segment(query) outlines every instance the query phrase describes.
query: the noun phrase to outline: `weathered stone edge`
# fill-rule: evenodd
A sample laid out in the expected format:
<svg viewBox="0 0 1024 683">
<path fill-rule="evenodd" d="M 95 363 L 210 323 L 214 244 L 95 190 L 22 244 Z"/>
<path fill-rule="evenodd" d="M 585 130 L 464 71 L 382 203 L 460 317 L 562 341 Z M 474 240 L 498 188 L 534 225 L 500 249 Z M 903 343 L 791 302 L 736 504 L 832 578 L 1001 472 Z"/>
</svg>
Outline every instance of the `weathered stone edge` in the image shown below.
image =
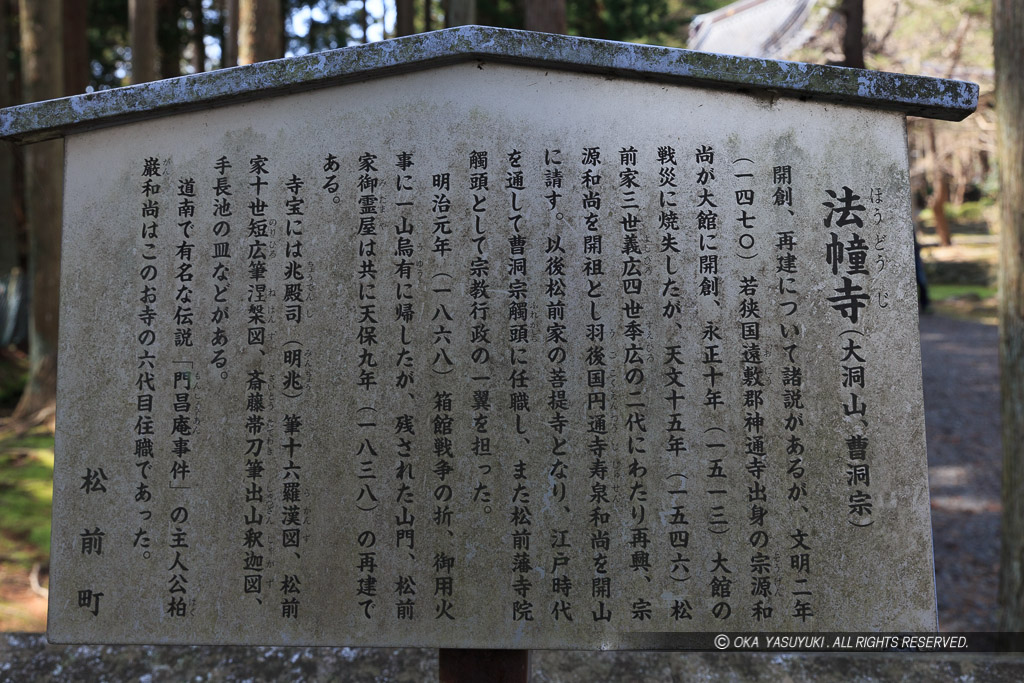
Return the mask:
<svg viewBox="0 0 1024 683">
<path fill-rule="evenodd" d="M 31 142 L 152 117 L 363 80 L 475 59 L 630 77 L 815 100 L 868 106 L 937 119 L 962 120 L 976 109 L 979 87 L 974 83 L 901 74 L 695 52 L 680 49 L 478 26 L 465 26 L 408 37 L 104 91 L 12 107 L 0 111 L 0 139 Z"/>
<path fill-rule="evenodd" d="M 431 683 L 438 680 L 438 651 L 433 649 L 405 648 L 57 645 L 48 644 L 43 634 L 1 633 L 0 638 L 0 682 L 91 680 L 136 680 L 171 681 L 209 680 L 257 682 L 291 680 L 370 682 L 384 680 L 400 683 Z M 696 680 L 713 682 L 743 680 L 759 683 L 782 680 L 823 682 L 964 680 L 991 683 L 1020 683 L 1024 659 L 1019 653 L 888 652 L 883 653 L 719 652 L 602 652 L 542 650 L 531 653 L 533 679 L 572 682 L 600 680 L 615 681 Z"/>
</svg>

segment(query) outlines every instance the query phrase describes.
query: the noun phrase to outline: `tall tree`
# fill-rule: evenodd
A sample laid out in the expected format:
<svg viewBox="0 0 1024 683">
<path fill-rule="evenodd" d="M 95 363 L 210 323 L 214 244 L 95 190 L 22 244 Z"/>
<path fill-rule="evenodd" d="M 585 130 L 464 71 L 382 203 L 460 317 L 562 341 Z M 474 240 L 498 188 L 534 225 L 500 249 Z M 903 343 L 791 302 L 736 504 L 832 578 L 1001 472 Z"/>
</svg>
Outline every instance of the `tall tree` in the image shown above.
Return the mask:
<svg viewBox="0 0 1024 683">
<path fill-rule="evenodd" d="M 1003 478 L 1002 495 L 1003 509 L 999 599 L 1000 605 L 1000 632 L 1024 632 L 1024 119 L 1019 114 L 1024 106 L 1024 5 L 1017 0 L 993 0 L 994 49 L 998 116 L 999 190 L 1001 238 L 999 288 L 1000 349 L 1002 406 Z"/>
<path fill-rule="evenodd" d="M 280 58 L 285 52 L 281 42 L 281 0 L 239 0 L 239 65 L 249 65 L 258 61 Z"/>
<path fill-rule="evenodd" d="M 476 23 L 476 0 L 448 0 L 445 15 L 446 27 L 452 27 L 472 24 Z"/>
<path fill-rule="evenodd" d="M 842 66 L 865 69 L 864 52 L 864 0 L 842 0 L 841 11 L 845 18 L 845 28 L 843 38 L 843 46 L 844 58 Z"/>
<path fill-rule="evenodd" d="M 191 0 L 188 8 L 192 26 L 191 37 L 191 55 L 192 69 L 193 73 L 200 73 L 205 71 L 205 28 L 204 23 L 203 0 Z"/>
<path fill-rule="evenodd" d="M 145 83 L 157 79 L 157 43 L 156 0 L 129 0 L 129 27 L 132 52 L 131 84 Z"/>
<path fill-rule="evenodd" d="M 527 30 L 563 34 L 567 32 L 566 8 L 566 0 L 525 0 L 524 7 L 524 26 Z"/>
<path fill-rule="evenodd" d="M 55 406 L 58 328 L 63 152 L 62 140 L 33 144 L 25 149 L 26 214 L 29 235 L 29 274 L 31 302 L 29 327 L 30 373 L 28 382 L 13 416 L 15 420 L 34 422 L 49 419 Z M 20 0 L 21 61 L 24 99 L 28 101 L 52 99 L 64 95 L 63 54 L 62 40 L 53 41 L 53 36 L 62 36 L 62 0 Z"/>
<path fill-rule="evenodd" d="M 63 20 L 64 78 L 64 95 L 71 96 L 85 93 L 90 80 L 89 59 L 89 50 L 87 38 L 88 10 L 87 3 L 76 0 L 63 0 L 64 15 Z"/>
<path fill-rule="evenodd" d="M 184 4 L 188 0 L 156 0 L 157 5 L 156 16 L 156 41 L 158 49 L 159 78 L 173 78 L 182 75 L 182 59 L 183 51 L 188 42 L 188 34 L 182 30 L 182 12 Z"/>
<path fill-rule="evenodd" d="M 248 64 L 283 57 L 281 22 L 282 12 L 281 0 L 239 0 L 238 64 Z"/>
<path fill-rule="evenodd" d="M 952 243 L 952 231 L 946 211 L 946 206 L 950 199 L 949 175 L 945 167 L 946 165 L 938 145 L 935 120 L 928 120 L 927 125 L 928 148 L 930 153 L 932 167 L 929 176 L 932 187 L 929 205 L 932 211 L 935 229 L 941 245 L 949 247 Z"/>
<path fill-rule="evenodd" d="M 413 0 L 396 0 L 396 35 L 400 37 L 414 34 L 414 7 Z"/>
<path fill-rule="evenodd" d="M 950 200 L 950 191 L 949 150 L 940 148 L 938 142 L 936 121 L 928 120 L 927 125 L 928 148 L 931 160 L 931 170 L 929 177 L 932 189 L 929 205 L 932 210 L 935 227 L 941 245 L 949 247 L 952 243 L 952 232 L 946 208 Z M 944 78 L 953 78 L 959 65 L 965 42 L 975 17 L 979 12 L 978 7 L 969 5 L 962 8 L 963 12 L 947 53 L 949 62 L 944 74 Z"/>
<path fill-rule="evenodd" d="M 2 142 L 0 146 L 0 280 L 6 279 L 11 270 L 19 266 L 19 257 L 17 224 L 14 218 L 14 146 L 8 142 Z M 8 72 L 8 14 L 10 10 L 10 4 L 4 1 L 0 6 L 0 108 L 9 106 L 14 103 L 10 95 Z"/>
<path fill-rule="evenodd" d="M 225 15 L 222 48 L 222 67 L 232 67 L 238 65 L 238 43 L 239 21 L 239 0 L 224 0 L 224 11 Z"/>
</svg>

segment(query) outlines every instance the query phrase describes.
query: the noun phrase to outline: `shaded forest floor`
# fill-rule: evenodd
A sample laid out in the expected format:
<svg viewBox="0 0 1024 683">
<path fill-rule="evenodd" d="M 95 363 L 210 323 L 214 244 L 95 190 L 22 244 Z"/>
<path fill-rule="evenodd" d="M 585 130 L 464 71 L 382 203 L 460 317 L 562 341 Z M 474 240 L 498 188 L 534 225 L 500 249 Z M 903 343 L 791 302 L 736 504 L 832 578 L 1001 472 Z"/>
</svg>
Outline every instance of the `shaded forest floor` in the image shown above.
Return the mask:
<svg viewBox="0 0 1024 683">
<path fill-rule="evenodd" d="M 930 490 L 939 619 L 941 630 L 997 631 L 997 600 L 1000 541 L 1001 442 L 999 404 L 998 327 L 939 315 L 924 315 L 920 320 Z"/>
<path fill-rule="evenodd" d="M 928 274 L 935 315 L 922 315 L 920 324 L 933 533 L 940 628 L 944 630 L 996 631 L 998 616 L 997 596 L 1000 555 L 1001 479 L 1002 469 L 996 278 L 998 272 L 999 236 L 994 229 L 995 206 L 976 203 L 962 207 L 961 216 L 967 218 L 954 223 L 952 246 L 941 246 L 926 214 L 920 252 Z"/>
<path fill-rule="evenodd" d="M 4 427 L 4 421 L 10 414 L 17 402 L 28 373 L 28 360 L 24 353 L 14 348 L 0 349 L 0 631 L 39 631 L 46 628 L 46 585 L 49 556 L 50 514 L 52 498 L 53 460 L 53 436 L 44 429 L 36 429 L 18 437 Z"/>
<path fill-rule="evenodd" d="M 0 630 L 37 631 L 46 628 L 46 574 L 49 560 L 50 514 L 52 498 L 53 460 L 53 436 L 37 429 L 22 437 L 0 436 L 0 509 L 2 516 L 0 523 Z"/>
</svg>

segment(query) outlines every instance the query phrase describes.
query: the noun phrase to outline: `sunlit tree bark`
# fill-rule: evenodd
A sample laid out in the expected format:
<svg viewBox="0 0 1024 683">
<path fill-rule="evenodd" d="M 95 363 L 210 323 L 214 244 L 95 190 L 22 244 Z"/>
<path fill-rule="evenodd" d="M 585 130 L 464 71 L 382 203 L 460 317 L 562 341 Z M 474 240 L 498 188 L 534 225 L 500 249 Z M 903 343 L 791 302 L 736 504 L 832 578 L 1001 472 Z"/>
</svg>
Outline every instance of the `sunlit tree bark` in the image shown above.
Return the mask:
<svg viewBox="0 0 1024 683">
<path fill-rule="evenodd" d="M 1000 607 L 1000 630 L 1006 632 L 1024 631 L 1024 120 L 1020 113 L 1024 104 L 1024 5 L 1018 0 L 994 0 L 993 8 L 996 85 L 998 116 L 999 189 L 1001 245 L 999 287 L 1000 353 L 1002 399 L 1003 483 L 1002 542 L 999 597 Z"/>
<path fill-rule="evenodd" d="M 524 0 L 524 26 L 526 30 L 563 34 L 567 32 L 566 5 L 565 0 Z"/>
<path fill-rule="evenodd" d="M 29 316 L 30 377 L 13 416 L 15 420 L 35 422 L 50 419 L 55 404 L 58 330 L 63 152 L 63 141 L 51 141 L 28 146 L 25 152 L 26 215 L 29 237 L 29 274 L 31 305 Z M 63 9 L 61 0 L 20 0 L 21 63 L 24 99 L 29 102 L 61 97 L 64 93 L 63 50 L 62 32 Z"/>
<path fill-rule="evenodd" d="M 280 0 L 239 0 L 238 64 L 248 64 L 283 57 L 281 21 L 282 13 Z"/>
</svg>

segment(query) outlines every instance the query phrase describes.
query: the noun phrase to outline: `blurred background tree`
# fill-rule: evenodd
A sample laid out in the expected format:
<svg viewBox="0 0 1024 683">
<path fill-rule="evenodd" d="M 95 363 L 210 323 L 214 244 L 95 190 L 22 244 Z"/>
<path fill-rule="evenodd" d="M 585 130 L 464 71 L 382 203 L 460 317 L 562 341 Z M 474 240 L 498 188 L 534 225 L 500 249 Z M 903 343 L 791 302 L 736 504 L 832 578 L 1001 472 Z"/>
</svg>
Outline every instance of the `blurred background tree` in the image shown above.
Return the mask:
<svg viewBox="0 0 1024 683">
<path fill-rule="evenodd" d="M 994 0 L 994 48 L 999 111 L 1008 114 L 999 117 L 1001 251 L 1000 288 L 1002 295 L 999 307 L 1003 453 L 1003 514 L 999 595 L 1000 611 L 999 629 L 1006 632 L 1024 631 L 1024 485 L 1024 340 L 1024 121 L 1020 114 L 1024 101 L 1024 7 L 1018 0 Z"/>
<path fill-rule="evenodd" d="M 27 231 L 27 268 L 30 297 L 28 334 L 29 348 L 29 376 L 24 391 L 14 412 L 14 418 L 34 423 L 53 420 L 56 391 L 58 310 L 60 253 L 63 141 L 57 140 L 33 145 L 24 150 L 24 201 Z M 52 36 L 63 36 L 63 8 L 61 0 L 21 0 L 19 5 L 22 87 L 24 97 L 29 101 L 57 98 L 64 95 L 64 60 L 62 40 L 53 41 Z"/>
<path fill-rule="evenodd" d="M 949 213 L 966 202 L 983 200 L 991 206 L 995 179 L 995 139 L 994 80 L 990 0 L 841 0 L 832 7 L 827 3 L 819 2 L 816 16 L 809 21 L 807 42 L 788 57 L 800 61 L 854 66 L 860 64 L 872 69 L 974 81 L 982 87 L 978 112 L 963 122 L 946 122 L 910 117 L 908 124 L 912 186 L 916 206 L 928 210 L 922 214 L 934 228 L 939 244 L 948 246 L 953 242 Z M 854 17 L 852 28 L 860 41 L 846 32 L 848 17 Z"/>
</svg>

